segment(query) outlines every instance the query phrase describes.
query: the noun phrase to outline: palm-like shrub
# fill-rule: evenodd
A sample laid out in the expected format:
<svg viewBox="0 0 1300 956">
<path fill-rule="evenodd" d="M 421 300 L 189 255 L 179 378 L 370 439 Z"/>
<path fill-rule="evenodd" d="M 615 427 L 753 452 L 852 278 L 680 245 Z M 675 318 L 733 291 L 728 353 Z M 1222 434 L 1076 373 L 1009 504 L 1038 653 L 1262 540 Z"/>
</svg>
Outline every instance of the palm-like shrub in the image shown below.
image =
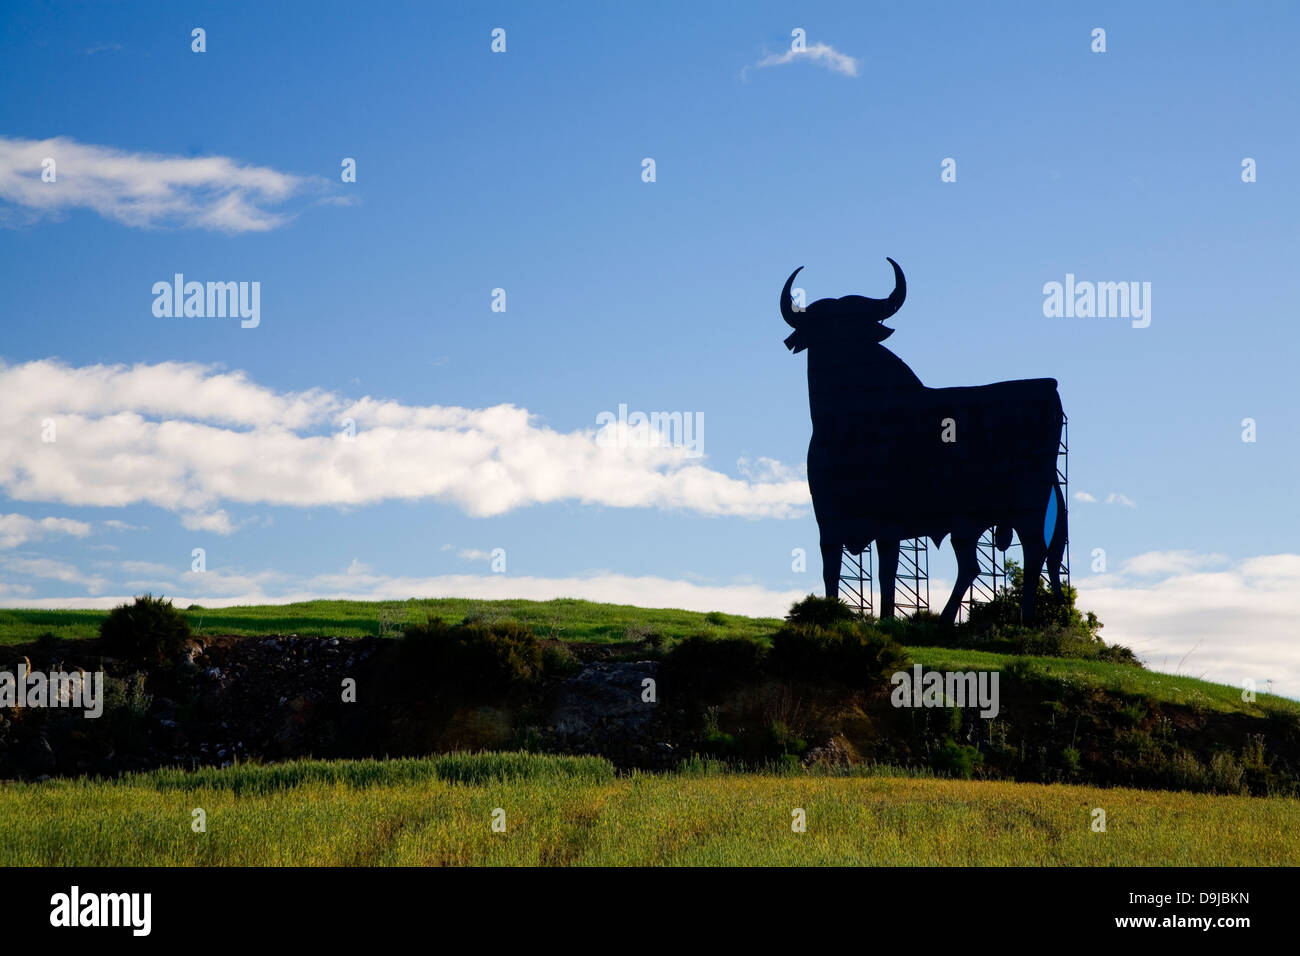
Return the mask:
<svg viewBox="0 0 1300 956">
<path fill-rule="evenodd" d="M 172 601 L 146 594 L 135 599 L 134 603 L 120 605 L 112 610 L 102 623 L 100 629 L 101 648 L 104 654 L 141 669 L 165 667 L 174 664 L 190 638 L 190 629 L 185 615 L 173 606 Z"/>
</svg>

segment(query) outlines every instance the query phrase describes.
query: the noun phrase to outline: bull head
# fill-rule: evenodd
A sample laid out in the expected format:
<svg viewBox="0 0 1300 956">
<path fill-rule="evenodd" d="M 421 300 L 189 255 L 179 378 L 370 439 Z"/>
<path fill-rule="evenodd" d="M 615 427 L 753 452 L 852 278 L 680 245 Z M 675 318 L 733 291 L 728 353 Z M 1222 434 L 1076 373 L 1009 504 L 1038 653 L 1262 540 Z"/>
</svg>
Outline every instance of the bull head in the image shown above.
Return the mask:
<svg viewBox="0 0 1300 956">
<path fill-rule="evenodd" d="M 796 354 L 826 335 L 856 339 L 879 343 L 892 334 L 894 330 L 883 326 L 883 322 L 897 312 L 906 298 L 906 282 L 902 270 L 892 258 L 887 258 L 895 274 L 895 289 L 886 299 L 876 299 L 855 295 L 846 296 L 836 299 L 820 299 L 800 310 L 795 309 L 791 296 L 792 283 L 803 267 L 796 269 L 787 280 L 781 293 L 781 311 L 783 318 L 796 331 L 784 340 L 784 345 Z"/>
</svg>

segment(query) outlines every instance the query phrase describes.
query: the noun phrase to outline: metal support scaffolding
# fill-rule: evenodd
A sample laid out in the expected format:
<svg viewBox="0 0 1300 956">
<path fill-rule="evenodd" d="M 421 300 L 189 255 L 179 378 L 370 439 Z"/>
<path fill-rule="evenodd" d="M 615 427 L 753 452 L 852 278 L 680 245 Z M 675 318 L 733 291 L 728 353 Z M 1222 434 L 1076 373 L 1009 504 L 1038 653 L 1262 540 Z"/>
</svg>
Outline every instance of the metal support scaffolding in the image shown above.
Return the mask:
<svg viewBox="0 0 1300 956">
<path fill-rule="evenodd" d="M 1057 480 L 1061 487 L 1068 515 L 1069 502 L 1068 481 L 1068 419 L 1063 414 L 1063 424 L 1061 440 L 1058 449 L 1056 463 Z M 1060 567 L 1062 580 L 1065 586 L 1069 586 L 1071 582 L 1068 535 Z M 1050 584 L 1048 569 L 1045 565 L 1044 572 L 1044 579 Z"/>
<path fill-rule="evenodd" d="M 906 540 L 900 543 L 898 568 L 896 576 L 895 612 L 909 616 L 919 611 L 929 611 L 928 548 L 925 537 Z"/>
<path fill-rule="evenodd" d="M 910 616 L 919 610 L 929 610 L 928 548 L 924 537 L 900 542 L 898 567 L 895 578 L 895 613 Z M 873 597 L 872 552 L 869 544 L 861 555 L 854 555 L 845 549 L 841 552 L 840 598 L 861 615 L 874 614 Z"/>
<path fill-rule="evenodd" d="M 839 598 L 863 616 L 873 614 L 871 548 L 869 544 L 860 555 L 855 555 L 842 548 L 839 589 Z"/>
</svg>

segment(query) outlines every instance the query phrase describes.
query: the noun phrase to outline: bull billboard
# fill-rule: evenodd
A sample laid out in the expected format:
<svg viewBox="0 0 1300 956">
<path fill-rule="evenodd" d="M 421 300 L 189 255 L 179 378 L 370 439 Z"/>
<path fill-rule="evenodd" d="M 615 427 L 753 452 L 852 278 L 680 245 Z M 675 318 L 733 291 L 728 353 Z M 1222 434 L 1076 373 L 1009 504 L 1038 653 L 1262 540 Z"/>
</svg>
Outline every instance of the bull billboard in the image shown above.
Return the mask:
<svg viewBox="0 0 1300 956">
<path fill-rule="evenodd" d="M 1046 561 L 1052 586 L 1060 595 L 1060 568 L 1067 541 L 1067 509 L 1055 466 L 1065 416 L 1054 378 L 1009 381 L 974 387 L 929 388 L 901 359 L 881 344 L 893 331 L 882 323 L 900 310 L 906 297 L 906 281 L 900 266 L 891 258 L 896 287 L 885 300 L 855 295 L 817 300 L 801 310 L 793 304 L 792 285 L 802 266 L 787 278 L 779 301 L 783 318 L 795 330 L 784 342 L 793 354 L 807 351 L 809 400 L 813 431 L 808 452 L 808 479 L 818 525 L 826 595 L 838 595 L 842 548 L 859 555 L 874 541 L 878 552 L 882 617 L 892 617 L 900 541 L 927 536 L 937 545 L 950 535 L 958 566 L 954 588 L 942 612 L 943 620 L 954 622 L 962 598 L 979 572 L 977 546 L 980 536 L 992 528 L 996 547 L 1005 550 L 1015 534 L 1023 546 L 1025 581 L 1036 581 Z M 1033 622 L 1035 587 L 1026 587 L 1021 600 L 1022 621 Z"/>
</svg>

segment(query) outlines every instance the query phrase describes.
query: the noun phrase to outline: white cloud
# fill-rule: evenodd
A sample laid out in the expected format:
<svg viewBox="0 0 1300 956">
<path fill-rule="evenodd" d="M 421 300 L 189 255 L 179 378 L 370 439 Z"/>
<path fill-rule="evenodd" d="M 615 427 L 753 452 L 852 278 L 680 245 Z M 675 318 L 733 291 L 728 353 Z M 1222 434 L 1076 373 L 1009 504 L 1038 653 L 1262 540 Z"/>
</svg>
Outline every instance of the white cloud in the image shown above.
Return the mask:
<svg viewBox="0 0 1300 956">
<path fill-rule="evenodd" d="M 490 552 L 479 549 L 463 549 L 458 552 L 458 557 L 468 560 L 486 560 L 491 559 L 492 555 Z"/>
<path fill-rule="evenodd" d="M 825 42 L 808 45 L 801 50 L 790 49 L 781 54 L 770 54 L 755 64 L 755 68 L 764 68 L 789 64 L 800 61 L 809 61 L 845 76 L 856 76 L 858 72 L 858 60 L 837 51 Z"/>
<path fill-rule="evenodd" d="M 761 456 L 754 461 L 743 457 L 737 460 L 737 468 L 744 477 L 755 482 L 794 482 L 807 480 L 807 471 L 806 464 L 787 465 L 777 460 Z"/>
<path fill-rule="evenodd" d="M 1210 568 L 1227 563 L 1227 557 L 1222 554 L 1202 554 L 1190 551 L 1154 551 L 1141 554 L 1125 561 L 1121 568 L 1122 573 L 1143 576 L 1185 574 Z"/>
<path fill-rule="evenodd" d="M 6 556 L 0 559 L 0 568 L 10 575 L 48 580 L 55 580 L 84 587 L 92 594 L 97 594 L 106 588 L 106 580 L 101 576 L 84 574 L 72 565 L 49 558 L 29 558 L 14 556 Z"/>
<path fill-rule="evenodd" d="M 134 227 L 176 226 L 233 232 L 264 231 L 280 226 L 288 217 L 269 209 L 300 193 L 312 181 L 264 167 L 244 165 L 224 156 L 188 157 L 129 152 L 105 146 L 80 143 L 65 137 L 31 141 L 0 136 L 0 198 L 23 210 L 32 219 L 87 207 L 104 217 Z M 54 159 L 56 176 L 53 182 L 42 181 L 44 160 Z M 13 212 L 0 207 L 0 218 L 16 218 Z"/>
<path fill-rule="evenodd" d="M 234 532 L 235 528 L 224 508 L 206 513 L 192 513 L 183 515 L 181 519 L 182 526 L 189 530 L 203 531 L 217 534 L 226 535 Z"/>
<path fill-rule="evenodd" d="M 1286 554 L 1256 557 L 1229 564 L 1222 555 L 1200 555 L 1177 551 L 1145 553 L 1125 563 L 1119 573 L 1079 576 L 1073 581 L 1080 591 L 1079 607 L 1095 610 L 1105 626 L 1101 634 L 1107 641 L 1130 645 L 1153 669 L 1177 672 L 1239 687 L 1248 677 L 1264 688 L 1264 680 L 1273 679 L 1276 692 L 1300 698 L 1300 655 L 1297 651 L 1297 622 L 1300 618 L 1300 555 Z M 1167 575 L 1153 582 L 1150 576 Z"/>
<path fill-rule="evenodd" d="M 505 405 L 482 409 L 409 405 L 367 397 L 354 401 L 320 389 L 282 393 L 251 383 L 245 375 L 187 363 L 71 368 L 54 360 L 0 367 L 0 489 L 16 500 L 108 507 L 148 503 L 182 515 L 186 528 L 227 533 L 236 526 L 222 505 L 357 506 L 397 499 L 431 499 L 453 504 L 472 516 L 492 516 L 537 503 L 567 501 L 615 507 L 683 509 L 707 515 L 787 518 L 805 514 L 810 500 L 805 479 L 770 460 L 762 470 L 770 480 L 743 480 L 708 468 L 687 448 L 664 445 L 599 447 L 594 428 L 562 433 L 538 424 L 526 409 Z M 55 419 L 57 441 L 41 442 L 41 422 Z M 347 438 L 339 424 L 349 417 L 357 423 L 356 435 Z"/>
<path fill-rule="evenodd" d="M 148 530 L 140 526 L 132 525 L 126 522 L 115 519 L 111 519 L 101 522 L 105 527 L 111 530 L 118 531 L 131 531 Z"/>
<path fill-rule="evenodd" d="M 1120 504 L 1129 507 L 1137 508 L 1136 502 L 1123 493 L 1111 492 L 1106 497 L 1103 502 L 1105 504 Z M 1072 496 L 1077 502 L 1092 503 L 1096 503 L 1099 499 L 1086 491 L 1079 490 L 1074 492 Z"/>
<path fill-rule="evenodd" d="M 14 548 L 29 541 L 55 534 L 65 534 L 77 537 L 86 537 L 92 528 L 87 523 L 65 518 L 48 517 L 40 519 L 34 519 L 20 514 L 0 514 L 0 549 Z"/>
</svg>

